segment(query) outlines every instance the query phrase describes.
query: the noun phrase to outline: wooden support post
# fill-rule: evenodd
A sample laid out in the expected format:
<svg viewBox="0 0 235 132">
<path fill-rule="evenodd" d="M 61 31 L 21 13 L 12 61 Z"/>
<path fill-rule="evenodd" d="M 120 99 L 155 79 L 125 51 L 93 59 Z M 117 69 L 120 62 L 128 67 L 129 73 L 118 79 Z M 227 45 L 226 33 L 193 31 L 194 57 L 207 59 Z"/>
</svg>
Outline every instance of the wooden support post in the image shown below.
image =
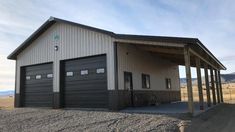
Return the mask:
<svg viewBox="0 0 235 132">
<path fill-rule="evenodd" d="M 217 102 L 220 103 L 220 92 L 218 78 L 218 73 L 216 69 L 214 70 L 215 72 L 215 78 L 216 88 L 217 98 Z"/>
<path fill-rule="evenodd" d="M 223 92 L 222 88 L 221 79 L 220 70 L 218 70 L 218 77 L 220 89 L 220 95 L 222 104 L 223 102 Z"/>
<path fill-rule="evenodd" d="M 208 65 L 206 64 L 204 65 L 205 79 L 206 90 L 207 98 L 207 106 L 210 107 L 211 107 L 211 102 L 210 89 L 209 82 L 208 69 Z"/>
<path fill-rule="evenodd" d="M 200 59 L 198 58 L 196 58 L 196 63 L 197 77 L 198 86 L 199 100 L 200 110 L 204 110 L 204 106 L 203 95 L 202 83 L 201 76 L 201 66 Z"/>
<path fill-rule="evenodd" d="M 212 93 L 213 101 L 213 105 L 216 105 L 216 97 L 215 90 L 214 79 L 213 70 L 211 66 L 210 70 L 211 84 Z"/>
<path fill-rule="evenodd" d="M 185 63 L 186 75 L 187 85 L 188 101 L 188 105 L 189 113 L 193 114 L 194 112 L 193 96 L 192 85 L 191 73 L 190 64 L 190 54 L 188 46 L 185 46 L 184 49 L 184 55 Z"/>
</svg>

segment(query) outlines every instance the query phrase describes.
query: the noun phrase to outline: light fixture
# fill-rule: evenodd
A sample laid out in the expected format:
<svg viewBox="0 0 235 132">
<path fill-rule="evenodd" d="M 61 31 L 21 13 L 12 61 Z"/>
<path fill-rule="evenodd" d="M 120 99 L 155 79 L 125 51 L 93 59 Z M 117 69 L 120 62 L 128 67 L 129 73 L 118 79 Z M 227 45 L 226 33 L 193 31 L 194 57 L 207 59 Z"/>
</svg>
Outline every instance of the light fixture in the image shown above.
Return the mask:
<svg viewBox="0 0 235 132">
<path fill-rule="evenodd" d="M 57 51 L 58 51 L 58 46 L 54 46 L 54 50 Z"/>
</svg>

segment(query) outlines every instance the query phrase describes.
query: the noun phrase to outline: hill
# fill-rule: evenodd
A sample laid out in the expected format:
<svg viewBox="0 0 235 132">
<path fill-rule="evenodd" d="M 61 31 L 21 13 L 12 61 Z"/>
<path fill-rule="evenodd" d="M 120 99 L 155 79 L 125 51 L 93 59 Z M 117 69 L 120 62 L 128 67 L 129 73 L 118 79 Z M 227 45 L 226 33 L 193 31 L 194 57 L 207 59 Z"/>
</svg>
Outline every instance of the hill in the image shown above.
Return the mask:
<svg viewBox="0 0 235 132">
<path fill-rule="evenodd" d="M 14 96 L 14 90 L 9 90 L 7 91 L 0 91 L 0 96 Z"/>
<path fill-rule="evenodd" d="M 235 83 L 235 72 L 228 74 L 221 74 L 221 82 L 224 83 Z M 186 84 L 186 78 L 180 78 L 180 84 L 181 86 L 185 86 Z M 197 78 L 192 78 L 192 83 L 193 85 L 197 85 Z M 202 83 L 205 83 L 205 77 L 202 77 Z M 210 82 L 210 78 L 209 76 L 209 80 Z"/>
</svg>

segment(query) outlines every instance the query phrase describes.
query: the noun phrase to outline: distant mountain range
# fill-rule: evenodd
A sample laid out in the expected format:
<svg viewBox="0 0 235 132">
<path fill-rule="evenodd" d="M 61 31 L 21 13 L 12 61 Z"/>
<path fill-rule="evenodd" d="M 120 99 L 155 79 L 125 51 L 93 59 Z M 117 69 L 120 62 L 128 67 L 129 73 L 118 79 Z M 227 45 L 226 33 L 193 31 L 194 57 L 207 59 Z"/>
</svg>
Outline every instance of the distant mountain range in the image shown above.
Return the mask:
<svg viewBox="0 0 235 132">
<path fill-rule="evenodd" d="M 221 74 L 221 82 L 224 83 L 229 83 L 230 82 L 235 83 L 235 72 L 228 74 Z M 180 78 L 180 84 L 181 86 L 185 86 L 186 84 L 186 78 Z M 193 85 L 197 85 L 197 78 L 192 78 L 192 83 Z M 202 83 L 205 83 L 205 80 L 203 76 L 202 79 Z M 210 82 L 210 78 L 209 76 L 209 80 Z"/>
<path fill-rule="evenodd" d="M 0 91 L 0 96 L 14 96 L 14 90 L 8 90 L 6 91 Z"/>
</svg>

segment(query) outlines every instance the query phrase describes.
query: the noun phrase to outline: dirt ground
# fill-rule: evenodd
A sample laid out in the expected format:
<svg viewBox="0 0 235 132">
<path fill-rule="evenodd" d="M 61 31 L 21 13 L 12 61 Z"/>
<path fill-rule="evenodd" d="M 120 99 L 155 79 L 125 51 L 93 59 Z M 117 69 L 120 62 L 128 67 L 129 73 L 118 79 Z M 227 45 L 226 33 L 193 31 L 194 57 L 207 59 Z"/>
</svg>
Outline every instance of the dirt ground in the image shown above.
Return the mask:
<svg viewBox="0 0 235 132">
<path fill-rule="evenodd" d="M 235 124 L 234 126 L 235 120 L 235 101 L 230 101 L 229 103 L 223 104 L 202 114 L 197 117 L 194 117 L 191 121 L 187 121 L 191 124 L 187 129 L 186 127 L 186 132 L 234 132 L 235 130 Z"/>
<path fill-rule="evenodd" d="M 77 110 L 63 110 L 43 109 L 21 108 L 10 110 L 0 110 L 0 132 L 15 132 L 28 131 L 32 132 L 59 131 L 71 132 L 72 131 L 102 131 L 100 132 L 109 131 L 142 131 L 140 132 L 148 131 L 171 132 L 179 131 L 178 124 L 182 121 L 177 118 L 172 117 L 164 115 L 144 114 L 135 114 L 116 112 L 93 111 Z"/>
<path fill-rule="evenodd" d="M 13 107 L 14 103 L 14 97 L 10 96 L 12 97 L 8 96 L 4 96 L 6 97 L 0 97 L 0 109 L 13 109 L 14 105 Z"/>
</svg>

